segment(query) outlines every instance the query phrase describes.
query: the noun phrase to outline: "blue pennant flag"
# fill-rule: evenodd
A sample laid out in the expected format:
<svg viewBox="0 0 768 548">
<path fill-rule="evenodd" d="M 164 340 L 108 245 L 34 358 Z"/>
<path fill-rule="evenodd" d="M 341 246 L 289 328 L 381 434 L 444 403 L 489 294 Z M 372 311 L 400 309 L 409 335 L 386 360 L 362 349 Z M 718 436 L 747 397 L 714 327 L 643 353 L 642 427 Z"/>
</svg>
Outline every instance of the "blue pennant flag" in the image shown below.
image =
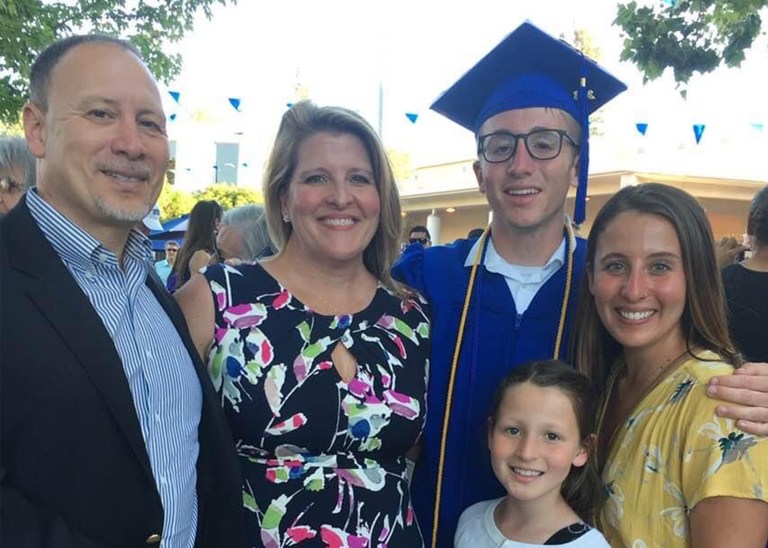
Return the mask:
<svg viewBox="0 0 768 548">
<path fill-rule="evenodd" d="M 172 122 L 176 120 L 177 115 L 178 114 L 174 113 L 169 116 L 169 120 Z"/>
<path fill-rule="evenodd" d="M 416 123 L 418 116 L 418 114 L 416 113 L 405 113 L 405 115 L 411 122 L 412 123 Z"/>
<path fill-rule="evenodd" d="M 762 123 L 752 123 L 751 125 L 756 131 L 761 132 L 762 132 L 764 128 L 764 124 Z"/>
<path fill-rule="evenodd" d="M 292 102 L 288 102 L 287 101 L 286 106 L 288 109 L 292 108 L 294 103 Z"/>
<path fill-rule="evenodd" d="M 177 104 L 179 103 L 180 97 L 180 92 L 176 91 L 170 91 L 168 92 Z"/>
<path fill-rule="evenodd" d="M 636 128 L 641 135 L 645 136 L 648 128 L 648 123 L 636 123 Z"/>
<path fill-rule="evenodd" d="M 698 144 L 699 144 L 705 129 L 705 124 L 693 124 L 693 129 L 697 145 Z"/>
<path fill-rule="evenodd" d="M 235 110 L 239 112 L 240 108 L 239 109 L 241 100 L 238 98 L 228 98 L 229 102 Z"/>
</svg>

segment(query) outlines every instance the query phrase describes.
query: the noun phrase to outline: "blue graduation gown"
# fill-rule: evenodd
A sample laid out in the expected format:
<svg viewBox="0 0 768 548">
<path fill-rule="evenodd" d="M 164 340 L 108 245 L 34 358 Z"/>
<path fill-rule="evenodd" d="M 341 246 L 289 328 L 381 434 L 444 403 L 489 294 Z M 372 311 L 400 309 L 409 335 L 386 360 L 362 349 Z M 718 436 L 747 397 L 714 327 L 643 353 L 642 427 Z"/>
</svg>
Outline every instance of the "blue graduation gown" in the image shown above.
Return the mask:
<svg viewBox="0 0 768 548">
<path fill-rule="evenodd" d="M 506 493 L 492 472 L 487 445 L 486 422 L 494 391 L 509 369 L 530 360 L 552 359 L 564 292 L 567 268 L 564 264 L 539 290 L 524 314 L 518 316 L 514 300 L 503 275 L 490 272 L 481 264 L 478 269 L 474 292 L 468 315 L 455 382 L 446 449 L 437 547 L 451 547 L 460 512 L 476 502 L 502 496 Z M 426 249 L 414 244 L 407 247 L 392 269 L 394 277 L 422 293 L 430 303 L 432 315 L 432 347 L 423 452 L 416 465 L 412 488 L 414 508 L 427 546 L 431 543 L 433 514 L 441 438 L 451 363 L 471 267 L 463 266 L 476 239 Z M 577 239 L 566 321 L 559 357 L 565 360 L 569 333 L 575 311 L 579 285 L 584 272 L 586 241 Z"/>
</svg>

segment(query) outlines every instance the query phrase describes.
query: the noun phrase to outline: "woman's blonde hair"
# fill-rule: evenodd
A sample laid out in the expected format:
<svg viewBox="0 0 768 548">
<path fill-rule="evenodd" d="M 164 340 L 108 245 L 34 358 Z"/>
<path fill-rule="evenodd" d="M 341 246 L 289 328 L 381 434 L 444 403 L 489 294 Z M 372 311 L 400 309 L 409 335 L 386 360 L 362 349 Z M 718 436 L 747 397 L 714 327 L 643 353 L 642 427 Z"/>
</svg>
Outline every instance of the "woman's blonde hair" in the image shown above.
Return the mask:
<svg viewBox="0 0 768 548">
<path fill-rule="evenodd" d="M 403 287 L 392 279 L 390 269 L 399 252 L 399 241 L 402 231 L 402 221 L 399 194 L 394 175 L 383 145 L 376 132 L 364 118 L 349 109 L 333 106 L 319 107 L 309 101 L 302 101 L 295 104 L 283 115 L 268 162 L 263 183 L 263 191 L 269 234 L 280 255 L 292 233 L 292 224 L 284 222 L 282 218 L 281 199 L 287 191 L 297 165 L 299 148 L 306 139 L 320 132 L 327 132 L 334 135 L 349 134 L 359 138 L 368 154 L 380 200 L 380 218 L 376 232 L 363 254 L 364 266 L 383 284 L 400 295 L 408 294 Z"/>
</svg>

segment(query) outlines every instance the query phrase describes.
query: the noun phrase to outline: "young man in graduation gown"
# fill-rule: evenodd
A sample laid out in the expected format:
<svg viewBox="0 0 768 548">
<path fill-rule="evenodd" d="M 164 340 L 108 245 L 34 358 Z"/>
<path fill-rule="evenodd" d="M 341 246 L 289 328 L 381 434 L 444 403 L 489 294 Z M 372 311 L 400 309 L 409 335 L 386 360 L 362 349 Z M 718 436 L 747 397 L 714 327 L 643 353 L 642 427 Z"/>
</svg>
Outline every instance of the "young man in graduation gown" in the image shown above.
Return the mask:
<svg viewBox="0 0 768 548">
<path fill-rule="evenodd" d="M 569 188 L 576 188 L 575 225 L 584 222 L 588 168 L 588 116 L 627 87 L 577 50 L 526 22 L 504 39 L 434 103 L 431 108 L 475 133 L 478 157 L 473 167 L 480 191 L 486 195 L 494 217 L 482 237 L 426 249 L 415 244 L 406 248 L 394 268 L 395 277 L 420 291 L 431 303 L 433 314 L 431 368 L 423 452 L 416 466 L 413 489 L 414 507 L 428 546 L 451 546 L 460 512 L 475 502 L 504 495 L 489 465 L 485 428 L 489 403 L 496 387 L 509 369 L 532 359 L 567 358 L 568 335 L 575 320 L 576 298 L 584 269 L 586 241 L 575 236 L 570 219 L 564 213 Z M 740 417 L 766 421 L 765 409 Z M 768 392 L 768 365 L 757 381 Z"/>
</svg>

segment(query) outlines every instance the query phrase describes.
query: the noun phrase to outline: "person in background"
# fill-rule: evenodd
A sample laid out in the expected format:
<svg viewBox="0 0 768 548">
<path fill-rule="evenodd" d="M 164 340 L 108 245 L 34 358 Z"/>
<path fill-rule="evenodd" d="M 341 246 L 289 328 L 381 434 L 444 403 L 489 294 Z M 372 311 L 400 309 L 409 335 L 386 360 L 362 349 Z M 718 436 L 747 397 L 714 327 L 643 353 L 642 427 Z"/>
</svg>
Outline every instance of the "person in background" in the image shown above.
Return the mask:
<svg viewBox="0 0 768 548">
<path fill-rule="evenodd" d="M 527 363 L 511 371 L 496 390 L 487 424 L 487 439 L 493 471 L 507 493 L 505 497 L 477 503 L 463 512 L 456 533 L 455 548 L 493 548 L 501 546 L 536 546 L 555 545 L 564 547 L 610 548 L 601 533 L 590 526 L 602 496 L 602 488 L 592 453 L 595 447 L 594 419 L 596 406 L 594 391 L 588 379 L 563 361 L 548 360 Z"/>
<path fill-rule="evenodd" d="M 750 361 L 768 361 L 768 277 L 768 185 L 755 194 L 748 211 L 747 234 L 750 241 L 751 255 L 744 261 L 726 266 L 721 272 L 727 301 L 729 330 L 732 338 L 746 359 Z"/>
<path fill-rule="evenodd" d="M 48 46 L 32 63 L 29 100 L 22 112 L 27 143 L 39 166 L 37 185 L 0 222 L 0 500 L 0 544 L 4 547 L 77 548 L 159 546 L 166 548 L 221 548 L 241 545 L 239 471 L 227 425 L 178 307 L 152 273 L 151 242 L 135 227 L 149 212 L 160 193 L 168 161 L 166 118 L 157 84 L 132 44 L 106 35 L 69 36 Z"/>
<path fill-rule="evenodd" d="M 467 239 L 476 239 L 482 236 L 484 229 L 482 228 L 474 228 L 469 231 L 467 235 Z"/>
<path fill-rule="evenodd" d="M 408 243 L 411 244 L 417 243 L 423 247 L 423 248 L 427 248 L 431 246 L 431 236 L 428 229 L 422 225 L 417 225 L 412 227 L 409 231 L 409 236 Z"/>
<path fill-rule="evenodd" d="M 668 185 L 650 183 L 624 188 L 610 198 L 598 214 L 591 229 L 587 249 L 587 274 L 580 291 L 579 321 L 575 333 L 575 363 L 603 393 L 598 419 L 598 461 L 608 499 L 599 513 L 598 525 L 612 546 L 662 546 L 672 548 L 694 546 L 764 548 L 768 539 L 768 438 L 744 433 L 732 420 L 716 415 L 717 400 L 706 397 L 707 383 L 715 375 L 730 375 L 742 362 L 729 337 L 722 287 L 714 250 L 712 232 L 705 211 L 692 195 Z"/>
<path fill-rule="evenodd" d="M 163 284 L 167 285 L 167 281 L 169 276 L 172 271 L 179 249 L 179 243 L 173 240 L 170 240 L 164 243 L 165 258 L 159 261 L 155 262 L 155 270 Z"/>
<path fill-rule="evenodd" d="M 554 358 L 567 359 L 569 335 L 576 318 L 577 290 L 584 271 L 585 241 L 578 236 L 564 210 L 569 189 L 576 187 L 574 223 L 581 224 L 585 219 L 589 156 L 589 116 L 627 87 L 577 50 L 526 22 L 516 29 L 433 103 L 432 108 L 475 134 L 477 160 L 473 165 L 480 192 L 486 196 L 494 216 L 482 238 L 427 248 L 410 244 L 394 265 L 393 276 L 419 291 L 429 302 L 434 314 L 427 424 L 424 436 L 424 451 L 416 466 L 413 478 L 414 506 L 429 545 L 450 546 L 461 511 L 478 501 L 496 498 L 504 494 L 486 459 L 486 447 L 476 435 L 484 426 L 493 391 L 507 372 L 523 362 Z M 743 367 L 745 374 L 714 378 L 711 394 L 744 405 L 720 410 L 742 421 L 743 428 L 768 433 L 768 365 Z"/>
<path fill-rule="evenodd" d="M 744 253 L 748 248 L 744 243 L 733 236 L 723 236 L 716 242 L 715 247 L 717 261 L 718 265 L 721 269 L 727 266 L 741 261 Z"/>
<path fill-rule="evenodd" d="M 25 139 L 21 137 L 7 136 L 0 136 L 0 216 L 7 214 L 19 201 L 27 190 L 35 185 L 36 177 L 36 160 L 29 150 Z"/>
<path fill-rule="evenodd" d="M 168 291 L 172 293 L 206 266 L 219 262 L 219 256 L 216 244 L 217 233 L 222 215 L 222 207 L 214 200 L 202 200 L 197 202 L 190 213 L 187 230 L 172 271 L 168 278 L 167 285 Z"/>
<path fill-rule="evenodd" d="M 176 293 L 200 353 L 205 359 L 236 438 L 244 475 L 243 500 L 246 510 L 246 546 L 366 546 L 419 547 L 423 543 L 412 509 L 406 471 L 406 453 L 416 445 L 424 424 L 429 340 L 429 313 L 420 297 L 391 279 L 390 268 L 396 255 L 402 220 L 396 182 L 383 145 L 372 126 L 353 111 L 338 107 L 320 107 L 305 101 L 294 104 L 283 116 L 266 170 L 263 193 L 270 234 L 278 250 L 276 256 L 251 264 L 211 266 Z"/>
<path fill-rule="evenodd" d="M 221 262 L 225 262 L 229 260 L 246 261 L 251 261 L 257 258 L 271 255 L 273 252 L 270 241 L 263 206 L 250 204 L 227 210 L 222 217 L 217 237 L 216 243 Z"/>
</svg>

